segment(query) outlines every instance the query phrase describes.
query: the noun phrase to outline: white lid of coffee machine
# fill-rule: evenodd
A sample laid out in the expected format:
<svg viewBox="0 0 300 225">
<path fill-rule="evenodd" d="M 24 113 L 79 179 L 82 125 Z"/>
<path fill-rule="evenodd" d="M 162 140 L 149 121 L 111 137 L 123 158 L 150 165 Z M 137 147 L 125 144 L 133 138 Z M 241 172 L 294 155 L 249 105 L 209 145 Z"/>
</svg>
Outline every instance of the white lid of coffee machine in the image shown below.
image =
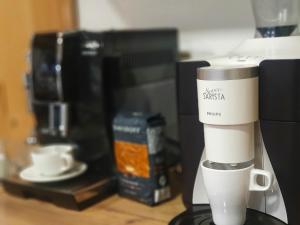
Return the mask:
<svg viewBox="0 0 300 225">
<path fill-rule="evenodd" d="M 216 66 L 202 67 L 198 69 L 197 78 L 198 97 L 199 117 L 200 121 L 207 124 L 218 125 L 233 125 L 250 123 L 258 120 L 258 66 L 243 66 Z"/>
</svg>

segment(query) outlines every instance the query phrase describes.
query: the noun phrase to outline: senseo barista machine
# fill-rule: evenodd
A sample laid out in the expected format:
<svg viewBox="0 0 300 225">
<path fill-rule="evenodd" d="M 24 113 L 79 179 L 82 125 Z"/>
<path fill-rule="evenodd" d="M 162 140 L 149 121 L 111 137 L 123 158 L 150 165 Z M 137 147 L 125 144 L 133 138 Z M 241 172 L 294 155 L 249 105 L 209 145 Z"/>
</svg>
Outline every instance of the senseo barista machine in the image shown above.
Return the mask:
<svg viewBox="0 0 300 225">
<path fill-rule="evenodd" d="M 300 37 L 292 35 L 296 32 L 298 20 L 297 13 L 298 8 L 296 0 L 253 0 L 252 3 L 257 26 L 256 33 L 257 38 L 244 41 L 240 46 L 224 57 L 205 60 L 179 62 L 177 66 L 177 78 L 179 117 L 183 172 L 183 200 L 187 210 L 173 219 L 169 224 L 174 225 L 191 225 L 214 224 L 208 197 L 204 173 L 201 163 L 207 159 L 224 163 L 228 157 L 234 158 L 232 154 L 225 154 L 226 150 L 232 153 L 234 149 L 226 149 L 226 141 L 232 141 L 231 145 L 236 147 L 248 140 L 247 150 L 239 149 L 250 154 L 243 154 L 239 151 L 236 152 L 236 159 L 242 161 L 243 156 L 247 160 L 252 158 L 255 168 L 271 172 L 273 179 L 269 190 L 258 192 L 251 192 L 247 206 L 247 213 L 245 224 L 254 225 L 266 224 L 271 225 L 300 225 L 300 183 L 299 179 L 300 137 L 300 44 Z M 212 129 L 207 129 L 207 123 L 218 124 L 219 110 L 212 111 L 211 121 L 205 121 L 201 115 L 201 111 L 208 113 L 207 106 L 202 101 L 205 96 L 199 85 L 199 81 L 210 81 L 203 78 L 203 70 L 209 71 L 213 74 L 206 77 L 223 84 L 218 88 L 208 89 L 207 98 L 216 103 L 223 104 L 231 97 L 224 93 L 222 88 L 233 80 L 240 82 L 255 77 L 255 72 L 246 72 L 240 68 L 257 66 L 257 91 L 258 109 L 249 101 L 255 99 L 255 85 L 251 92 L 240 86 L 233 86 L 231 92 L 243 96 L 248 102 L 237 105 L 231 111 L 237 116 L 232 118 L 238 121 L 238 116 L 244 113 L 245 109 L 250 110 L 249 119 L 244 121 L 247 125 L 244 131 L 240 132 L 241 136 L 233 139 L 228 131 L 223 137 L 225 145 L 220 144 L 220 134 Z M 218 146 L 219 153 L 213 155 L 213 160 L 211 158 L 208 143 Z M 270 181 L 258 177 L 257 182 L 261 185 L 265 185 Z M 215 138 L 215 143 L 207 141 L 207 137 Z M 232 68 L 235 75 L 229 75 Z M 247 96 L 250 92 L 253 98 Z M 254 111 L 257 110 L 257 119 Z M 225 187 L 219 186 L 219 190 Z"/>
</svg>

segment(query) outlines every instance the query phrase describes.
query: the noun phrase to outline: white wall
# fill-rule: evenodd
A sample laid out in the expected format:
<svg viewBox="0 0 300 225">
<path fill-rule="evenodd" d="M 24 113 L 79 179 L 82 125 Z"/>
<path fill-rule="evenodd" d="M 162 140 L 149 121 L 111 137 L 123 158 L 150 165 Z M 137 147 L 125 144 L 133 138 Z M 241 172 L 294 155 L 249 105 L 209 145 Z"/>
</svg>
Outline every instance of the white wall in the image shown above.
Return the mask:
<svg viewBox="0 0 300 225">
<path fill-rule="evenodd" d="M 80 28 L 90 30 L 122 29 L 131 28 L 177 27 L 180 32 L 180 48 L 191 52 L 193 56 L 221 55 L 226 53 L 246 38 L 253 37 L 254 33 L 254 22 L 251 9 L 250 0 L 77 0 L 78 4 L 79 20 Z"/>
</svg>

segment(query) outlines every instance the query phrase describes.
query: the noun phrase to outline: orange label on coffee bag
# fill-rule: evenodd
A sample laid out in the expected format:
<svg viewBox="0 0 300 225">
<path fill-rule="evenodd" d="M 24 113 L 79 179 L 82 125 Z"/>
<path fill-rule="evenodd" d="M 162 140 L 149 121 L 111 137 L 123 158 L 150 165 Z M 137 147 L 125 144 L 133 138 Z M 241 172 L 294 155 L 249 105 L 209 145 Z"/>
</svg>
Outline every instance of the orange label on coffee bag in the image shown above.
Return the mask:
<svg viewBox="0 0 300 225">
<path fill-rule="evenodd" d="M 117 167 L 118 171 L 123 173 L 141 177 L 148 178 L 150 177 L 150 167 L 149 162 L 147 145 L 145 144 L 139 144 L 121 141 L 115 141 L 114 144 Z"/>
</svg>

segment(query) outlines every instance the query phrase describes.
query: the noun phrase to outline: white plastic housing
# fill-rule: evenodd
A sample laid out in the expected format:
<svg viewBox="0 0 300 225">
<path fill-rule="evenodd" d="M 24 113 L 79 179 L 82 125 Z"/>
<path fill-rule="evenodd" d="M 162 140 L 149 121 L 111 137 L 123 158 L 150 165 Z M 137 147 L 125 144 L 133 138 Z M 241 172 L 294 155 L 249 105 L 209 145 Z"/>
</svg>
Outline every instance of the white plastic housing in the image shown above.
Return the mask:
<svg viewBox="0 0 300 225">
<path fill-rule="evenodd" d="M 254 123 L 248 124 L 228 126 L 212 125 L 204 124 L 204 129 L 205 147 L 206 155 L 207 159 L 214 162 L 223 163 L 240 163 L 249 161 L 254 159 Z"/>
<path fill-rule="evenodd" d="M 258 120 L 258 76 L 253 78 L 233 80 L 201 80 L 197 79 L 198 96 L 199 120 L 203 123 L 217 125 L 233 125 L 250 123 Z"/>
</svg>

